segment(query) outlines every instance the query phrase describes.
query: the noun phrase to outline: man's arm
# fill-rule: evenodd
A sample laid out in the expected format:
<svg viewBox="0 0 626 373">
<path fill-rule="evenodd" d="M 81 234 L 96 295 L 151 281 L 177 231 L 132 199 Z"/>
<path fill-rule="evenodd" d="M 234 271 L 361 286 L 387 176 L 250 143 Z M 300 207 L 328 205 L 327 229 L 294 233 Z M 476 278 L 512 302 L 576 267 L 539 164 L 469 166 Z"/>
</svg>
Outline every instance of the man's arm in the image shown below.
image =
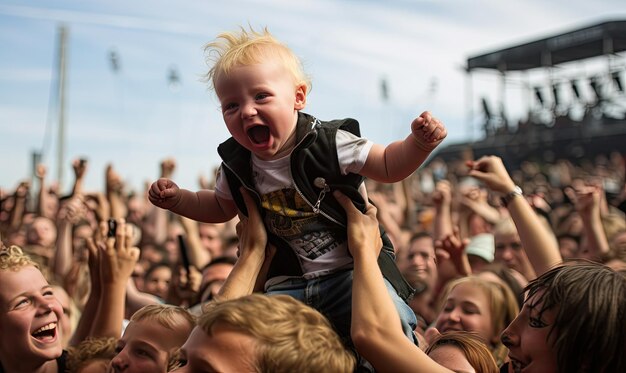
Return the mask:
<svg viewBox="0 0 626 373">
<path fill-rule="evenodd" d="M 373 365 L 376 370 L 382 372 L 450 372 L 433 361 L 404 335 L 397 311 L 385 285 L 377 260 L 381 245 L 376 216 L 376 208 L 368 203 L 365 214 L 357 210 L 348 198 L 339 192 L 335 192 L 334 196 L 346 211 L 348 218 L 348 247 L 354 259 L 351 336 L 358 352 Z"/>
</svg>

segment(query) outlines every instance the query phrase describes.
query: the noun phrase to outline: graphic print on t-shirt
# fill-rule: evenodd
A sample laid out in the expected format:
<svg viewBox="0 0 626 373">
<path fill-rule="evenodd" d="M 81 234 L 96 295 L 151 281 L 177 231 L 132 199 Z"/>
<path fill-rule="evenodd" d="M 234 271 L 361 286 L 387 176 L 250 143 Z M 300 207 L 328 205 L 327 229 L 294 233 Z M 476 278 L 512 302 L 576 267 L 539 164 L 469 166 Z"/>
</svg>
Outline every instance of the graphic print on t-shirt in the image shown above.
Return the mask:
<svg viewBox="0 0 626 373">
<path fill-rule="evenodd" d="M 344 231 L 318 214 L 313 213 L 312 209 L 293 188 L 287 188 L 261 195 L 262 205 L 266 211 L 265 218 L 265 225 L 268 230 L 287 241 L 296 253 L 301 256 L 313 260 L 327 253 L 343 243 L 345 239 L 345 235 L 340 234 Z"/>
</svg>

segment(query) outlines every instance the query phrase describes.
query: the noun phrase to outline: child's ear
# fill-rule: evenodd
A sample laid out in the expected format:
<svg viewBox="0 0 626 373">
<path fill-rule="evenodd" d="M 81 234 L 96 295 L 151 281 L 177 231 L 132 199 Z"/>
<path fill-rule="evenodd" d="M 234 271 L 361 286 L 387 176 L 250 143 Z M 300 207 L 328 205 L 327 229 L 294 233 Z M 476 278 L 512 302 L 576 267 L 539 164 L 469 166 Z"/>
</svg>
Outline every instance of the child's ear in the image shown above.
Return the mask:
<svg viewBox="0 0 626 373">
<path fill-rule="evenodd" d="M 307 90 L 307 86 L 305 84 L 301 84 L 296 87 L 295 98 L 294 109 L 299 110 L 303 110 L 306 105 Z"/>
</svg>

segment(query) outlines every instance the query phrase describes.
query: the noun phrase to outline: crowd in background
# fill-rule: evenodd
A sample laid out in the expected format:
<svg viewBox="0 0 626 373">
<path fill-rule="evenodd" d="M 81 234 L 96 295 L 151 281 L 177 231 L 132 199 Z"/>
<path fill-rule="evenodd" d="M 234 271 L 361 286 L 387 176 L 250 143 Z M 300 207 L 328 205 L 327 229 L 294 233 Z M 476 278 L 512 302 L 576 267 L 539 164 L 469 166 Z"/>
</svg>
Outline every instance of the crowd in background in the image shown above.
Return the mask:
<svg viewBox="0 0 626 373">
<path fill-rule="evenodd" d="M 59 313 L 60 319 L 25 330 L 39 343 L 55 337 L 49 330 L 61 329 L 63 360 L 46 358 L 73 372 L 97 369 L 120 371 L 236 371 L 236 359 L 250 360 L 253 352 L 229 345 L 225 337 L 218 343 L 207 340 L 244 325 L 251 339 L 278 333 L 256 324 L 272 317 L 273 329 L 295 330 L 309 323 L 320 333 L 309 332 L 310 345 L 299 350 L 300 359 L 310 363 L 301 369 L 296 361 L 287 369 L 265 365 L 262 371 L 290 371 L 320 367 L 321 371 L 349 371 L 354 363 L 350 353 L 342 352 L 341 342 L 328 331 L 328 323 L 307 313 L 305 306 L 280 297 L 268 301 L 260 295 L 239 297 L 252 292 L 262 292 L 265 256 L 272 256 L 253 221 L 234 220 L 223 224 L 198 223 L 149 204 L 145 190 L 129 190 L 111 164 L 105 171 L 105 190 L 85 190 L 83 182 L 90 165 L 78 159 L 72 162 L 75 178 L 71 191 L 62 191 L 49 179 L 44 165 L 37 166 L 34 185 L 22 180 L 0 189 L 0 237 L 8 263 L 0 272 L 36 267 L 44 278 L 32 273 L 20 280 L 39 284 L 29 302 L 50 310 L 35 310 L 35 315 Z M 614 153 L 576 162 L 564 160 L 543 164 L 525 161 L 518 169 L 507 169 L 497 156 L 445 162 L 436 158 L 402 182 L 382 185 L 365 180 L 377 223 L 382 225 L 395 245 L 397 267 L 417 292 L 409 304 L 420 321 L 415 333 L 420 346 L 432 360 L 453 370 L 495 371 L 509 363 L 511 371 L 531 363 L 524 349 L 516 340 L 519 320 L 533 296 L 539 295 L 546 306 L 552 279 L 569 276 L 552 272 L 556 266 L 595 271 L 613 271 L 623 280 L 617 299 L 595 301 L 623 308 L 626 267 L 626 162 L 623 154 Z M 358 294 L 377 294 L 369 276 L 359 277 L 367 266 L 366 243 L 349 227 L 350 250 L 355 260 L 352 337 L 358 350 L 379 371 L 395 371 L 387 358 L 395 362 L 403 359 L 385 350 L 395 346 L 382 308 L 377 316 L 380 328 L 365 314 L 368 300 Z M 0 366 L 6 371 L 35 371 L 40 368 L 10 332 L 13 305 L 2 294 L 0 314 Z M 440 349 L 452 346 L 462 351 L 472 367 L 453 368 Z M 170 178 L 175 172 L 175 160 L 162 160 L 160 177 Z M 624 352 L 623 336 L 602 345 L 608 351 Z M 597 371 L 624 366 L 624 358 L 606 359 Z M 569 356 L 572 361 L 591 365 L 585 351 L 557 347 L 583 356 Z M 337 351 L 320 355 L 321 363 L 301 351 Z M 616 333 L 626 334 L 623 321 L 613 320 Z M 224 361 L 203 362 L 201 356 L 220 356 Z M 523 195 L 506 195 L 514 185 L 521 187 Z M 280 352 L 268 361 L 287 359 L 288 352 Z M 566 371 L 560 354 L 556 371 Z M 283 311 L 272 315 L 262 313 L 269 308 Z M 16 362 L 10 356 L 24 357 L 25 362 Z M 412 351 L 414 362 L 424 357 Z M 227 290 L 222 286 L 232 272 Z M 552 345 L 564 346 L 559 337 Z M 199 188 L 212 187 L 204 180 Z M 111 230 L 110 219 L 115 221 L 116 229 Z M 560 312 L 552 322 L 559 325 Z M 149 340 L 148 347 L 136 341 Z M 596 298 L 605 293 L 589 293 Z M 248 249 L 263 244 L 260 250 Z M 354 215 L 357 222 L 364 216 Z"/>
</svg>

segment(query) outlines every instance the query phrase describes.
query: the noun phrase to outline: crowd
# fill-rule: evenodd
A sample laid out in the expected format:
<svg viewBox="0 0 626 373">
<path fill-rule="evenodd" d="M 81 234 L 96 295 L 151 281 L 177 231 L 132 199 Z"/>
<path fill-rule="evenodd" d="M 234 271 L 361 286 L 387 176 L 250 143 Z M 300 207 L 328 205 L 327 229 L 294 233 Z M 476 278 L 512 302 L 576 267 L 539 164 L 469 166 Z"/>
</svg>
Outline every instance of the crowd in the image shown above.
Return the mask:
<svg viewBox="0 0 626 373">
<path fill-rule="evenodd" d="M 368 183 L 371 211 L 348 213 L 349 248 L 354 260 L 351 336 L 358 351 L 379 371 L 437 371 L 433 363 L 458 371 L 496 371 L 511 364 L 511 371 L 527 367 L 542 371 L 620 371 L 623 366 L 626 256 L 626 222 L 624 218 L 624 160 L 615 155 L 609 158 L 599 157 L 587 167 L 560 160 L 557 164 L 527 163 L 508 173 L 498 156 L 446 165 L 437 159 L 402 182 L 391 184 Z M 264 296 L 262 278 L 274 253 L 258 215 L 221 224 L 198 223 L 151 205 L 142 191 L 127 191 L 112 166 L 106 169 L 106 189 L 101 192 L 83 191 L 82 183 L 89 164 L 74 161 L 75 182 L 70 193 L 63 196 L 46 178 L 45 166 L 38 167 L 36 189 L 24 182 L 2 191 L 0 275 L 1 286 L 0 359 L 3 371 L 159 371 L 178 368 L 182 371 L 237 371 L 235 367 L 218 365 L 240 361 L 265 371 L 281 371 L 280 367 L 263 365 L 297 355 L 295 363 L 322 371 L 350 371 L 357 366 L 350 349 L 343 348 L 338 335 L 320 313 L 288 297 Z M 383 225 L 395 245 L 398 268 L 417 292 L 408 302 L 418 319 L 417 345 L 405 337 L 387 292 L 376 262 L 379 224 Z M 264 363 L 256 351 L 236 350 L 230 344 L 243 339 L 292 348 L 297 339 L 304 338 L 296 351 L 278 350 Z M 233 333 L 218 351 L 207 347 L 223 329 Z M 175 173 L 175 162 L 169 158 L 161 163 L 161 177 Z M 187 270 L 180 260 L 181 236 L 191 263 Z M 510 195 L 507 203 L 500 198 L 517 185 L 523 186 L 523 195 Z M 606 193 L 607 178 L 621 186 L 618 193 Z M 317 367 L 311 352 L 328 349 Z M 109 236 L 109 218 L 118 221 L 113 237 Z M 349 202 L 332 195 L 349 208 Z M 265 312 L 285 308 L 285 313 Z M 556 167 L 558 178 L 549 176 Z M 299 337 L 302 328 L 312 328 Z"/>
<path fill-rule="evenodd" d="M 287 106 L 299 132 L 312 118 L 299 112 L 306 102 L 307 84 L 296 84 L 295 102 L 283 103 L 289 85 L 266 59 L 280 56 L 281 64 L 290 60 L 288 49 L 273 54 L 258 48 L 250 56 L 244 53 L 211 74 L 233 139 L 219 148 L 225 164 L 211 183 L 201 181 L 198 193 L 179 189 L 172 180 L 177 167 L 174 159 L 161 160 L 159 179 L 141 191 L 129 190 L 111 164 L 105 171 L 105 190 L 86 191 L 83 184 L 90 164 L 77 159 L 72 162 L 75 180 L 68 194 L 47 179 L 46 166 L 38 165 L 33 186 L 25 180 L 12 189 L 0 188 L 0 372 L 341 372 L 364 371 L 395 372 L 626 372 L 626 196 L 624 155 L 613 154 L 573 163 L 564 159 L 553 163 L 524 162 L 519 169 L 507 169 L 501 157 L 490 156 L 445 162 L 437 158 L 415 171 L 445 136 L 445 128 L 427 111 L 413 122 L 408 137 L 385 148 L 360 139 L 353 123 L 311 121 L 317 136 L 283 137 L 255 123 L 245 136 L 238 129 L 238 116 L 270 118 Z M 307 175 L 328 168 L 337 168 L 311 190 L 314 204 L 306 205 L 297 195 L 259 191 L 248 172 L 258 177 L 264 167 L 275 167 L 274 159 L 264 159 L 275 141 L 284 143 L 298 159 L 291 167 L 297 188 L 308 188 Z M 290 262 L 288 240 L 304 248 L 314 241 L 323 242 L 319 252 L 308 251 L 296 271 Z M 361 166 L 346 165 L 327 155 L 329 146 Z M 244 89 L 247 83 L 264 87 L 262 94 Z M 306 235 L 292 227 L 303 221 L 308 223 Z M 269 111 L 264 105 L 275 99 L 282 103 Z M 275 202 L 289 199 L 303 211 L 286 202 L 277 210 Z M 341 146 L 361 154 L 351 159 Z M 241 42 L 227 33 L 227 45 Z M 218 44 L 223 55 L 231 48 Z M 306 203 L 307 189 L 300 195 Z"/>
</svg>

